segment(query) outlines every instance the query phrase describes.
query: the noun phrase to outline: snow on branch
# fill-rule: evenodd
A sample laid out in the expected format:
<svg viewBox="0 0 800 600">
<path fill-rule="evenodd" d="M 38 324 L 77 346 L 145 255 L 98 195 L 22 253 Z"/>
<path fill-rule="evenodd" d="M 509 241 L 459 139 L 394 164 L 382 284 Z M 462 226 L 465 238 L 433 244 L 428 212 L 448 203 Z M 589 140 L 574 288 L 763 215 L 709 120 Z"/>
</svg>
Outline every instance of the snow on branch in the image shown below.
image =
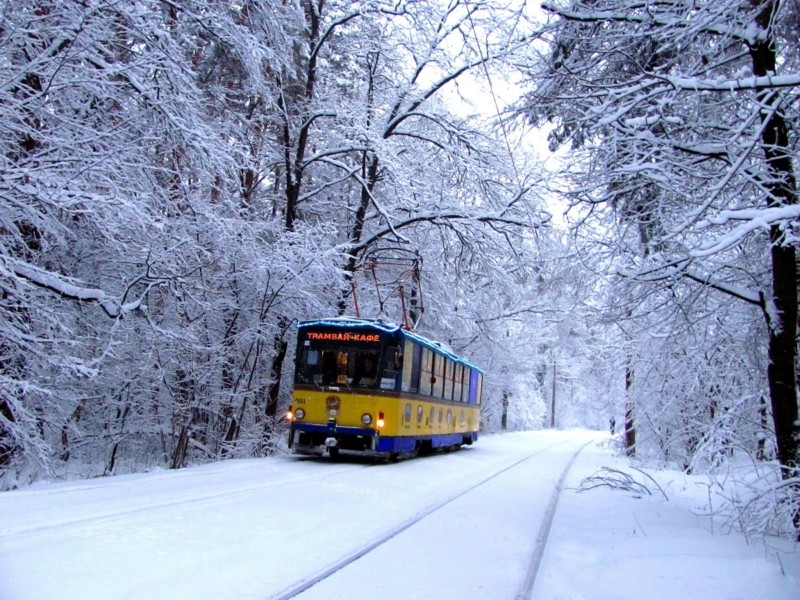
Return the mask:
<svg viewBox="0 0 800 600">
<path fill-rule="evenodd" d="M 356 18 L 372 14 L 382 14 L 390 16 L 399 16 L 405 14 L 405 10 L 399 4 L 395 4 L 388 2 L 381 6 L 380 4 L 370 8 L 357 8 L 353 12 L 349 12 L 334 19 L 327 25 L 325 31 L 320 35 L 318 40 L 312 48 L 310 56 L 310 61 L 315 62 L 328 39 L 332 37 L 336 29 L 345 25 L 350 21 Z M 321 15 L 316 13 L 312 18 L 320 19 Z"/>
<path fill-rule="evenodd" d="M 301 130 L 310 128 L 313 123 L 318 119 L 325 117 L 330 117 L 334 118 L 338 116 L 338 113 L 334 111 L 321 111 L 316 113 L 309 116 L 302 124 L 300 128 Z"/>
<path fill-rule="evenodd" d="M 678 258 L 671 261 L 658 264 L 646 270 L 640 270 L 621 269 L 617 271 L 620 276 L 634 279 L 640 281 L 652 282 L 670 279 L 677 277 L 683 277 L 738 299 L 765 309 L 765 301 L 763 293 L 747 289 L 743 287 L 719 280 L 708 274 L 703 274 L 693 267 L 693 258 Z"/>
<path fill-rule="evenodd" d="M 691 22 L 682 18 L 669 15 L 659 16 L 650 10 L 644 11 L 636 11 L 634 6 L 624 7 L 620 10 L 589 10 L 582 12 L 566 10 L 546 2 L 541 5 L 543 10 L 550 12 L 566 20 L 580 22 L 592 23 L 601 22 L 616 22 L 644 24 L 650 26 L 662 27 L 669 26 L 687 29 L 691 26 Z M 723 36 L 731 36 L 750 41 L 754 36 L 753 32 L 710 23 L 706 23 L 701 26 L 701 31 L 711 34 Z M 639 8 L 645 7 L 642 3 Z"/>
<path fill-rule="evenodd" d="M 775 224 L 794 220 L 800 217 L 800 205 L 783 206 L 754 209 L 742 209 L 721 211 L 719 215 L 707 218 L 699 223 L 700 226 L 710 226 L 723 225 L 732 221 L 745 221 L 739 225 L 735 227 L 726 235 L 702 246 L 692 252 L 692 256 L 699 257 L 706 257 L 733 247 L 739 244 L 745 236 L 755 231 L 762 230 L 768 231 Z"/>
<path fill-rule="evenodd" d="M 662 78 L 679 90 L 729 92 L 743 90 L 760 90 L 787 87 L 795 87 L 800 86 L 800 74 L 793 74 L 789 75 L 752 77 L 720 80 L 716 79 L 704 79 L 693 77 L 666 76 Z"/>
<path fill-rule="evenodd" d="M 334 166 L 344 171 L 344 174 L 338 178 L 323 182 L 315 188 L 308 191 L 301 195 L 298 199 L 298 204 L 308 201 L 318 196 L 322 191 L 345 181 L 352 177 L 360 170 L 360 166 L 351 167 L 339 161 L 332 160 L 328 158 L 319 158 L 320 161 Z"/>
<path fill-rule="evenodd" d="M 417 213 L 409 218 L 394 222 L 392 225 L 376 232 L 370 238 L 351 248 L 353 253 L 359 252 L 392 233 L 399 236 L 398 231 L 416 224 L 425 222 L 438 225 L 456 222 L 476 222 L 493 227 L 497 225 L 507 225 L 522 228 L 537 227 L 541 224 L 531 224 L 526 220 L 498 215 L 475 215 L 464 212 L 451 211 L 445 212 Z"/>
<path fill-rule="evenodd" d="M 128 302 L 121 301 L 111 296 L 101 289 L 75 285 L 61 275 L 47 271 L 26 263 L 10 262 L 11 271 L 18 276 L 37 286 L 53 292 L 64 298 L 87 302 L 96 302 L 109 317 L 116 319 L 121 318 L 126 314 L 139 309 L 144 309 L 144 299 L 147 293 L 152 287 L 163 284 L 163 280 L 159 281 L 144 277 L 136 279 L 128 288 L 123 296 L 123 301 L 132 286 L 141 283 L 147 284 L 145 291 L 135 300 Z"/>
<path fill-rule="evenodd" d="M 699 273 L 692 269 L 686 269 L 683 274 L 689 279 L 731 296 L 749 303 L 763 308 L 765 304 L 764 298 L 762 293 L 754 292 L 750 290 L 724 282 L 713 279 L 710 275 L 704 275 Z"/>
<path fill-rule="evenodd" d="M 337 156 L 346 155 L 356 152 L 363 152 L 371 150 L 369 146 L 360 146 L 351 145 L 332 148 L 319 152 L 306 160 L 299 166 L 304 169 L 314 162 L 322 161 L 329 157 L 333 157 Z"/>
<path fill-rule="evenodd" d="M 644 483 L 638 481 L 629 473 L 616 469 L 604 466 L 601 470 L 586 478 L 581 481 L 577 491 L 582 492 L 601 487 L 608 487 L 615 490 L 625 491 L 634 494 L 635 497 L 646 495 L 652 495 L 650 488 Z M 634 467 L 629 467 L 641 474 L 654 485 L 663 496 L 665 500 L 669 500 L 664 490 L 653 477 L 642 470 Z"/>
</svg>

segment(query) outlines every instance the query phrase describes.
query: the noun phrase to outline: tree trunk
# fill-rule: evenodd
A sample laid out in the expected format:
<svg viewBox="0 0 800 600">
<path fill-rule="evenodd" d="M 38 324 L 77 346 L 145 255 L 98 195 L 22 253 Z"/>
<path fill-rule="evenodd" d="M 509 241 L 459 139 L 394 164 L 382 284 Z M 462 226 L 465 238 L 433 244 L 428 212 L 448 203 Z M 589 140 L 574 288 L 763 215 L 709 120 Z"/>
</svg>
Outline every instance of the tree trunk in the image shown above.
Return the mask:
<svg viewBox="0 0 800 600">
<path fill-rule="evenodd" d="M 280 386 L 282 378 L 282 368 L 287 352 L 288 344 L 284 338 L 285 332 L 288 326 L 286 318 L 282 317 L 278 321 L 282 329 L 282 334 L 276 335 L 274 340 L 275 348 L 275 353 L 272 362 L 270 374 L 271 383 L 269 388 L 265 410 L 265 415 L 267 418 L 267 426 L 273 423 L 278 411 Z"/>
<path fill-rule="evenodd" d="M 762 461 L 767 460 L 766 448 L 766 444 L 769 428 L 767 413 L 767 407 L 766 398 L 762 395 L 759 400 L 759 411 L 758 411 L 761 428 L 757 442 L 757 459 Z"/>
<path fill-rule="evenodd" d="M 16 448 L 11 435 L 10 425 L 8 429 L 0 423 L 0 468 L 8 466 L 13 458 Z M 0 400 L 0 412 L 4 421 L 12 425 L 14 424 L 16 420 L 9 404 L 4 400 Z"/>
<path fill-rule="evenodd" d="M 551 398 L 550 417 L 550 421 L 549 425 L 551 429 L 555 428 L 556 420 L 555 416 L 556 410 L 556 401 L 557 379 L 557 367 L 555 358 L 553 358 L 553 368 Z"/>
<path fill-rule="evenodd" d="M 624 426 L 624 438 L 626 454 L 631 457 L 635 456 L 636 438 L 636 434 L 634 416 L 634 404 L 631 395 L 631 388 L 633 384 L 634 375 L 632 366 L 629 363 L 626 367 L 625 378 L 625 403 Z"/>
<path fill-rule="evenodd" d="M 797 424 L 798 417 L 797 396 L 795 385 L 795 359 L 797 300 L 797 283 L 794 275 L 795 261 L 794 249 L 781 247 L 774 243 L 772 251 L 773 267 L 773 299 L 775 314 L 766 313 L 769 327 L 768 366 L 768 379 L 779 462 L 785 468 L 783 472 L 785 478 L 793 477 L 798 464 L 798 437 L 800 430 Z"/>
<path fill-rule="evenodd" d="M 780 225 L 773 225 L 770 230 L 772 273 L 772 302 L 765 302 L 765 314 L 769 330 L 768 364 L 768 380 L 779 461 L 785 478 L 793 477 L 798 466 L 798 445 L 800 441 L 795 370 L 796 356 L 798 304 L 797 293 L 798 280 L 795 248 L 787 243 Z M 793 205 L 797 203 L 797 187 L 789 150 L 788 126 L 779 105 L 773 111 L 766 108 L 781 102 L 780 95 L 772 90 L 760 90 L 756 96 L 761 108 L 763 127 L 761 137 L 767 172 L 764 184 L 769 193 L 767 201 L 770 207 Z M 760 36 L 750 48 L 754 76 L 759 77 L 776 74 L 777 55 L 774 41 L 771 35 Z M 774 0 L 764 3 L 756 21 L 763 31 L 768 32 L 777 4 Z M 756 7 L 757 0 L 751 0 Z"/>
<path fill-rule="evenodd" d="M 190 434 L 190 425 L 184 425 L 181 429 L 175 449 L 174 449 L 170 466 L 171 469 L 180 469 L 184 464 L 188 449 L 188 445 Z"/>
<path fill-rule="evenodd" d="M 353 285 L 355 274 L 358 264 L 358 253 L 353 249 L 361 240 L 367 211 L 371 203 L 372 193 L 377 182 L 379 162 L 378 157 L 373 154 L 365 152 L 362 157 L 362 185 L 359 206 L 356 213 L 354 225 L 350 234 L 351 252 L 344 269 L 345 286 L 342 291 L 337 304 L 339 316 L 345 315 L 347 307 L 347 299 L 348 292 L 347 285 Z"/>
</svg>

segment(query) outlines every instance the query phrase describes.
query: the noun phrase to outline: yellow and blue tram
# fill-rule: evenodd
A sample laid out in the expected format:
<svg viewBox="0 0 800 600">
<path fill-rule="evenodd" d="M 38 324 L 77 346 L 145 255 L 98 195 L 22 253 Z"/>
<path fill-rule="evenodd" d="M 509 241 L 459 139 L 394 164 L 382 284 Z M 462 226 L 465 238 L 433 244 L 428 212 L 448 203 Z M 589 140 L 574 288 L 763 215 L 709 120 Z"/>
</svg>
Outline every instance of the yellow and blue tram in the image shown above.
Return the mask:
<svg viewBox="0 0 800 600">
<path fill-rule="evenodd" d="M 289 447 L 296 453 L 321 455 L 326 451 L 334 458 L 340 451 L 357 452 L 394 458 L 409 453 L 424 453 L 439 449 L 455 449 L 464 444 L 472 444 L 478 438 L 483 377 L 482 370 L 438 344 L 402 327 L 382 321 L 347 317 L 298 322 L 296 365 L 292 403 L 287 416 L 290 423 Z"/>
</svg>

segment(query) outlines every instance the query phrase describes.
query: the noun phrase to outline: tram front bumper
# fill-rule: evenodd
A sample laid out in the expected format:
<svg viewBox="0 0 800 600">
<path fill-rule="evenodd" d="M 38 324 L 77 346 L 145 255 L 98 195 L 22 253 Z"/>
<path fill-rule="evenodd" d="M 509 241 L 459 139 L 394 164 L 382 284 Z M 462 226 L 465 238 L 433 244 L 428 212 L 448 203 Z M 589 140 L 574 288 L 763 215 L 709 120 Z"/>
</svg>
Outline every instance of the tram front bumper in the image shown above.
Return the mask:
<svg viewBox="0 0 800 600">
<path fill-rule="evenodd" d="M 289 440 L 289 445 L 296 453 L 307 453 L 320 454 L 327 448 L 337 448 L 341 450 L 348 450 L 362 452 L 375 450 L 379 436 L 375 430 L 363 428 L 308 424 L 292 424 Z"/>
</svg>

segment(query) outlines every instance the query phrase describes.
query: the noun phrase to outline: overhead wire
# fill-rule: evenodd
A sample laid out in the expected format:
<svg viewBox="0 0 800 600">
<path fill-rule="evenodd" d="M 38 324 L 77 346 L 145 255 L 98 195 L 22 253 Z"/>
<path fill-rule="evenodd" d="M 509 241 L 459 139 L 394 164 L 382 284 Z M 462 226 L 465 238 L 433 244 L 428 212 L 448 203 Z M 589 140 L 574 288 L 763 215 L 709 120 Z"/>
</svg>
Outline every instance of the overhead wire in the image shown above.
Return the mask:
<svg viewBox="0 0 800 600">
<path fill-rule="evenodd" d="M 506 126 L 502 116 L 494 86 L 488 67 L 488 63 L 489 57 L 484 55 L 482 50 L 481 43 L 477 35 L 476 28 L 472 15 L 473 11 L 470 8 L 470 3 L 466 1 L 467 12 L 467 16 L 470 22 L 471 30 L 476 43 L 476 47 L 484 70 L 498 121 L 500 126 L 511 163 L 518 184 L 522 189 L 522 180 L 514 158 L 514 154 L 512 150 Z"/>
</svg>

